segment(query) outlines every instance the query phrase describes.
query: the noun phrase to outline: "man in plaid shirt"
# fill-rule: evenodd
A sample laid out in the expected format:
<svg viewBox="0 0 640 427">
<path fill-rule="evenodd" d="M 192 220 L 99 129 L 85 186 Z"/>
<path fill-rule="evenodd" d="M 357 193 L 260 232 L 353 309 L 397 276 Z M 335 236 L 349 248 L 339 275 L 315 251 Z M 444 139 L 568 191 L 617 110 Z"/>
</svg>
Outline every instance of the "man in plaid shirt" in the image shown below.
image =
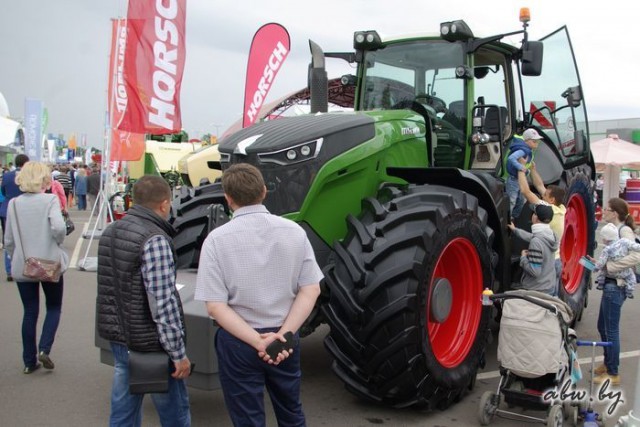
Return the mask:
<svg viewBox="0 0 640 427">
<path fill-rule="evenodd" d="M 180 297 L 176 288 L 175 253 L 172 240 L 175 230 L 167 221 L 170 212 L 171 198 L 170 188 L 163 178 L 155 176 L 144 176 L 133 185 L 134 206 L 128 210 L 127 215 L 106 228 L 100 240 L 98 252 L 98 279 L 97 316 L 98 330 L 101 337 L 110 341 L 115 363 L 114 378 L 111 397 L 110 426 L 139 426 L 141 422 L 141 411 L 144 395 L 129 393 L 129 350 L 144 352 L 154 352 L 163 351 L 167 353 L 167 373 L 169 388 L 168 393 L 157 393 L 151 395 L 162 425 L 179 426 L 190 426 L 189 400 L 184 379 L 190 374 L 191 364 L 186 355 L 184 319 Z"/>
</svg>

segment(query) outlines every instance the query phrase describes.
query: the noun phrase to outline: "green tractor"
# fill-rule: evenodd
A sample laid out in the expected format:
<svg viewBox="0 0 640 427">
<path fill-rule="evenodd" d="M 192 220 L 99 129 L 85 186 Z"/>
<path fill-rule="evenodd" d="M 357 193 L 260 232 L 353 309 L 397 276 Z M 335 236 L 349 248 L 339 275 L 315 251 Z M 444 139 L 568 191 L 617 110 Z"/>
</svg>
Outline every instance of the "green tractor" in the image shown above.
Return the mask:
<svg viewBox="0 0 640 427">
<path fill-rule="evenodd" d="M 478 368 L 483 364 L 492 308 L 481 305 L 482 290 L 507 291 L 517 276 L 519 247 L 512 242 L 506 226 L 510 216 L 503 175 L 505 153 L 514 134 L 533 126 L 545 138 L 535 154 L 537 168 L 546 183 L 566 187 L 566 225 L 561 247 L 563 267 L 561 296 L 579 317 L 587 301 L 590 273 L 577 262 L 583 254 L 593 254 L 595 229 L 593 187 L 595 169 L 589 147 L 586 110 L 568 33 L 564 27 L 539 41 L 528 41 L 526 17 L 521 31 L 484 38 L 475 37 L 463 20 L 442 23 L 439 35 L 413 35 L 403 38 L 381 38 L 375 31 L 355 32 L 353 53 L 325 53 L 311 41 L 312 62 L 309 69 L 312 114 L 263 122 L 228 136 L 219 143 L 222 170 L 238 162 L 252 163 L 263 172 L 268 192 L 265 204 L 271 212 L 294 220 L 305 229 L 324 272 L 323 293 L 303 332 L 308 334 L 323 321 L 331 327 L 324 344 L 334 360 L 332 369 L 352 393 L 396 408 L 417 405 L 445 409 L 473 386 Z M 219 183 L 198 187 L 194 194 L 180 199 L 175 211 L 176 243 L 180 268 L 197 268 L 200 246 L 210 230 L 230 219 Z M 354 112 L 327 113 L 326 58 L 341 58 L 357 66 L 357 74 L 343 76 L 342 84 L 355 86 Z M 523 37 L 519 48 L 501 40 L 506 37 Z M 518 222 L 526 228 L 531 212 L 525 210 Z"/>
</svg>

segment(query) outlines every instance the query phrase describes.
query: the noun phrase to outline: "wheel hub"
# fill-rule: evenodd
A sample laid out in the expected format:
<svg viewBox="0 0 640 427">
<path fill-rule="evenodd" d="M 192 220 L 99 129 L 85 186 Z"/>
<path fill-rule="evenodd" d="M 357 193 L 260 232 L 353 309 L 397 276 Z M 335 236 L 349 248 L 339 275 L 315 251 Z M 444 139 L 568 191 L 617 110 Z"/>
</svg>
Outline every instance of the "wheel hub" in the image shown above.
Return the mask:
<svg viewBox="0 0 640 427">
<path fill-rule="evenodd" d="M 444 323 L 448 318 L 451 311 L 452 303 L 452 289 L 451 284 L 447 278 L 436 278 L 432 289 L 430 302 L 430 318 L 431 322 L 440 323 Z"/>
</svg>

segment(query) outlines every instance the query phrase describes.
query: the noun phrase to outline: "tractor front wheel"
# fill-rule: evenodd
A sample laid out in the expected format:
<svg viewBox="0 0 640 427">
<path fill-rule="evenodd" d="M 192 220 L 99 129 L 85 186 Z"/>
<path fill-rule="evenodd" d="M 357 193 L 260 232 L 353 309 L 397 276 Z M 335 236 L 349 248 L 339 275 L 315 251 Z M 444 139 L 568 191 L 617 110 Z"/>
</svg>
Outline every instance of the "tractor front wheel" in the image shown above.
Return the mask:
<svg viewBox="0 0 640 427">
<path fill-rule="evenodd" d="M 371 198 L 364 201 L 364 211 L 361 218 L 348 217 L 349 232 L 344 241 L 335 245 L 334 261 L 325 269 L 325 282 L 329 290 L 329 302 L 322 307 L 331 329 L 324 343 L 334 358 L 333 370 L 345 383 L 349 390 L 360 396 L 396 407 L 419 405 L 442 409 L 459 399 L 471 385 L 482 360 L 487 339 L 490 308 L 481 305 L 482 289 L 492 286 L 491 245 L 493 233 L 487 225 L 487 214 L 474 196 L 448 187 L 423 185 L 401 190 L 395 187 L 384 188 L 377 199 Z"/>
</svg>

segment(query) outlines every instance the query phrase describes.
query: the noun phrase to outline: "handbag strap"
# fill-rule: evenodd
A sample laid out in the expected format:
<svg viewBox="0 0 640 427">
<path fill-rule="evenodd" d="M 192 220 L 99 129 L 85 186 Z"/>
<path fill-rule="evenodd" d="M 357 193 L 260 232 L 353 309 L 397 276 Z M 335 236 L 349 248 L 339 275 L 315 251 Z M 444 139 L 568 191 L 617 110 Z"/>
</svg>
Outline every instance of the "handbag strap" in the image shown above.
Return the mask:
<svg viewBox="0 0 640 427">
<path fill-rule="evenodd" d="M 26 261 L 27 258 L 24 251 L 24 241 L 22 238 L 20 230 L 19 221 L 16 209 L 17 199 L 16 197 L 12 206 L 13 207 L 13 211 L 16 222 L 16 227 L 17 229 L 20 242 L 20 246 L 23 257 Z"/>
</svg>

